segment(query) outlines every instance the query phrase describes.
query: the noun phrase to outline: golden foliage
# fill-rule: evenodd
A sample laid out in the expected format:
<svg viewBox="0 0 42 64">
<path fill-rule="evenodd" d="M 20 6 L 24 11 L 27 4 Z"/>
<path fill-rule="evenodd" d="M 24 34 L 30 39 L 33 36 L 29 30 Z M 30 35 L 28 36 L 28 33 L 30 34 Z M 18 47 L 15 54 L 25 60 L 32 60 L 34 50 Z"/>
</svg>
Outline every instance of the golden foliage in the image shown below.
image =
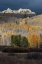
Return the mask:
<svg viewBox="0 0 42 64">
<path fill-rule="evenodd" d="M 38 30 L 38 26 L 34 26 L 26 24 L 24 24 L 24 28 L 30 31 L 37 31 Z"/>
<path fill-rule="evenodd" d="M 14 33 L 13 32 L 9 30 L 7 33 L 7 35 L 13 35 Z"/>
<path fill-rule="evenodd" d="M 40 38 L 37 34 L 33 33 L 34 34 L 30 34 L 28 38 L 28 42 L 29 42 L 31 47 L 38 47 L 38 46 L 40 43 Z"/>
</svg>

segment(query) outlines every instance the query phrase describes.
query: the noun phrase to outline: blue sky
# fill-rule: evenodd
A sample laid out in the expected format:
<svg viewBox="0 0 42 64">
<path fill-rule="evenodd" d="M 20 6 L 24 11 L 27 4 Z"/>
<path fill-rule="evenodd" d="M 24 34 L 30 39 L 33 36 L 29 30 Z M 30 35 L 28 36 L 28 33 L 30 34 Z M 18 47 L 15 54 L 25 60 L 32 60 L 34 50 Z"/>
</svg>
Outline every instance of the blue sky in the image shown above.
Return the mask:
<svg viewBox="0 0 42 64">
<path fill-rule="evenodd" d="M 1 11 L 8 8 L 15 9 L 24 8 L 28 8 L 37 13 L 42 13 L 42 0 L 0 0 L 0 11 Z"/>
</svg>

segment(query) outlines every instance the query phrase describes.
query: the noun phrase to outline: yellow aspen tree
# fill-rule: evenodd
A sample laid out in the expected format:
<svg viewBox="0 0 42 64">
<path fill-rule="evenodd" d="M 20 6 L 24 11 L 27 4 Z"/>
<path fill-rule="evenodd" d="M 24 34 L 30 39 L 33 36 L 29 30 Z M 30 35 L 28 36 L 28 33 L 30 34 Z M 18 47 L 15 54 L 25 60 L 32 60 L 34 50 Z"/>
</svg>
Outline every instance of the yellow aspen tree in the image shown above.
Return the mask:
<svg viewBox="0 0 42 64">
<path fill-rule="evenodd" d="M 28 38 L 28 42 L 30 43 L 30 47 L 34 47 L 33 48 L 37 47 L 38 49 L 40 42 L 40 38 L 37 34 L 33 33 L 31 33 Z"/>
</svg>

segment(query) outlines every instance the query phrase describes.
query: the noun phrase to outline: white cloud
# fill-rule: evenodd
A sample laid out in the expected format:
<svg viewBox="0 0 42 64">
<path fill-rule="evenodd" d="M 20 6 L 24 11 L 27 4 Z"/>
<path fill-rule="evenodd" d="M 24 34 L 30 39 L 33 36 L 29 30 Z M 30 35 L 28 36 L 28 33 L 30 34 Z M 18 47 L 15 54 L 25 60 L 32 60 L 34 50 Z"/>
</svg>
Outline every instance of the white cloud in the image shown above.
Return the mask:
<svg viewBox="0 0 42 64">
<path fill-rule="evenodd" d="M 35 14 L 35 12 L 33 12 L 29 9 L 24 9 L 20 8 L 19 10 L 11 10 L 9 7 L 8 9 L 1 12 L 0 13 L 23 13 L 21 14 L 25 13 L 30 14 Z"/>
</svg>

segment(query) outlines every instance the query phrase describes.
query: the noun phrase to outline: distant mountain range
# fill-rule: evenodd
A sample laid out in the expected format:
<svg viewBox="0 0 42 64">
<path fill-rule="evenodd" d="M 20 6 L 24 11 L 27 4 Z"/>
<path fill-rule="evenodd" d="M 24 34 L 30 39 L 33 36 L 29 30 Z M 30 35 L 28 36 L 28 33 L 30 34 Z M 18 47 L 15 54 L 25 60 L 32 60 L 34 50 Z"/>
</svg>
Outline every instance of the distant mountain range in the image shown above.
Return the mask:
<svg viewBox="0 0 42 64">
<path fill-rule="evenodd" d="M 19 10 L 11 10 L 10 8 L 6 9 L 8 10 L 0 11 L 0 13 L 14 13 L 18 14 L 16 13 L 25 14 L 35 14 L 37 13 L 33 12 L 29 9 L 24 9 L 20 8 Z"/>
</svg>

